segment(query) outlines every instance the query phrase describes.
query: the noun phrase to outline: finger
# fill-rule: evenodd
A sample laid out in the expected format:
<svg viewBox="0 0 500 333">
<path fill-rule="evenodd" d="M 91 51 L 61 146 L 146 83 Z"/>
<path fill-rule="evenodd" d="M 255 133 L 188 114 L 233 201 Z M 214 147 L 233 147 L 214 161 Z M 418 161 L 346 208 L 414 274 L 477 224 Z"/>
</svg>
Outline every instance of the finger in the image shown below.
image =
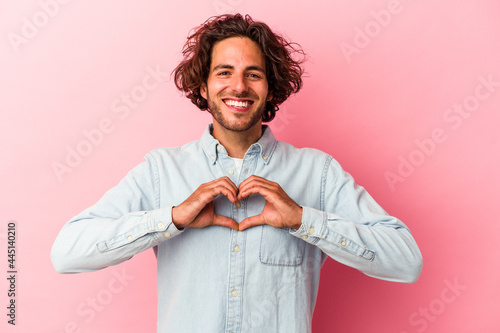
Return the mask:
<svg viewBox="0 0 500 333">
<path fill-rule="evenodd" d="M 238 192 L 238 188 L 230 178 L 226 176 L 219 178 L 213 181 L 215 183 L 222 183 L 226 185 L 227 185 L 228 188 L 232 188 L 235 192 Z"/>
<path fill-rule="evenodd" d="M 240 183 L 239 188 L 240 189 L 248 184 L 256 182 L 270 182 L 266 179 L 255 175 L 251 175 L 253 176 L 250 176 Z"/>
<path fill-rule="evenodd" d="M 229 198 L 229 200 L 235 203 L 237 202 L 236 193 L 228 189 L 223 186 L 219 186 L 211 188 L 204 186 L 200 186 L 191 196 L 179 205 L 173 208 L 172 213 L 173 221 L 181 224 L 193 221 L 200 213 L 204 209 L 213 202 L 214 199 L 220 194 L 222 194 Z"/>
<path fill-rule="evenodd" d="M 273 194 L 277 194 L 276 188 L 270 187 L 272 186 L 258 184 L 254 184 L 252 185 L 248 185 L 240 190 L 238 194 L 237 199 L 240 200 L 252 194 L 258 193 L 262 195 L 266 200 L 271 202 L 274 201 L 273 198 Z"/>
<path fill-rule="evenodd" d="M 237 191 L 231 188 L 229 188 L 223 185 L 219 185 L 216 189 L 215 187 L 211 200 L 213 201 L 217 195 L 222 194 L 228 198 L 228 200 L 234 203 L 238 202 L 237 197 L 238 194 Z"/>
<path fill-rule="evenodd" d="M 278 183 L 273 182 L 260 177 L 257 177 L 246 182 L 246 180 L 240 184 L 239 188 L 239 192 L 238 193 L 240 199 L 240 193 L 248 192 L 250 188 L 256 187 L 260 187 L 264 189 L 278 193 L 281 189 L 281 188 Z M 245 195 L 245 197 L 247 196 L 249 195 Z"/>
<path fill-rule="evenodd" d="M 216 214 L 214 214 L 213 225 L 217 225 L 233 229 L 238 231 L 239 230 L 239 226 L 237 222 L 234 220 L 228 217 Z"/>
<path fill-rule="evenodd" d="M 258 215 L 249 217 L 243 220 L 239 225 L 239 230 L 242 231 L 251 227 L 265 224 L 265 221 L 261 214 Z"/>
<path fill-rule="evenodd" d="M 223 194 L 232 202 L 235 203 L 238 201 L 237 198 L 239 191 L 238 187 L 227 177 L 223 177 L 227 179 L 223 179 L 222 182 L 223 186 L 229 191 L 226 193 Z"/>
<path fill-rule="evenodd" d="M 199 188 L 200 192 L 200 198 L 203 204 L 207 204 L 212 201 L 220 194 L 225 195 L 231 202 L 235 203 L 237 200 L 237 188 L 232 186 L 226 182 L 220 180 L 219 182 L 211 184 L 202 188 Z"/>
</svg>

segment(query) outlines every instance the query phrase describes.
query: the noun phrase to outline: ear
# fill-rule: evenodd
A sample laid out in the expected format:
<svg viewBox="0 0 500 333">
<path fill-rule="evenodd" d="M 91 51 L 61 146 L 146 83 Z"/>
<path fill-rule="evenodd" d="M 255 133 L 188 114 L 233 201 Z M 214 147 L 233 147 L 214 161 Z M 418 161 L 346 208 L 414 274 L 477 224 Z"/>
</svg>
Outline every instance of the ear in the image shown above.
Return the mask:
<svg viewBox="0 0 500 333">
<path fill-rule="evenodd" d="M 273 95 L 272 92 L 268 92 L 268 94 L 266 98 L 267 103 L 268 102 L 272 100 L 273 99 Z"/>
<path fill-rule="evenodd" d="M 202 83 L 202 85 L 200 87 L 200 92 L 201 96 L 207 100 L 208 100 L 207 91 L 207 87 L 206 83 Z"/>
</svg>

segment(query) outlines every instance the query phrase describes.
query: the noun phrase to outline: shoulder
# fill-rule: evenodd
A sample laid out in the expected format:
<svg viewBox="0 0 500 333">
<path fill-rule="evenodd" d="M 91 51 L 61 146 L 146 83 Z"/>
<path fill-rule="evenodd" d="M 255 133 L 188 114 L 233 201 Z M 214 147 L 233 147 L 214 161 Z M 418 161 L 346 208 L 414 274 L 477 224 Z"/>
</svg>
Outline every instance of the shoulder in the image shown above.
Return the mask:
<svg viewBox="0 0 500 333">
<path fill-rule="evenodd" d="M 298 148 L 288 143 L 281 141 L 277 141 L 276 152 L 275 150 L 276 159 L 282 162 L 295 163 L 299 164 L 303 167 L 312 167 L 317 170 L 321 168 L 323 174 L 332 173 L 336 176 L 337 175 L 344 172 L 340 164 L 333 156 L 328 153 L 315 148 L 303 147 L 305 148 Z"/>
<path fill-rule="evenodd" d="M 162 148 L 157 148 L 152 150 L 146 154 L 145 159 L 148 160 L 154 160 L 159 161 L 172 158 L 178 158 L 192 153 L 202 149 L 199 140 L 197 140 L 185 144 L 181 146 Z"/>
<path fill-rule="evenodd" d="M 320 160 L 329 161 L 333 159 L 331 155 L 325 152 L 315 148 L 303 147 L 305 148 L 298 148 L 288 143 L 281 141 L 277 141 L 276 149 L 275 154 L 281 155 L 288 156 L 292 158 L 299 158 L 309 160 Z"/>
</svg>

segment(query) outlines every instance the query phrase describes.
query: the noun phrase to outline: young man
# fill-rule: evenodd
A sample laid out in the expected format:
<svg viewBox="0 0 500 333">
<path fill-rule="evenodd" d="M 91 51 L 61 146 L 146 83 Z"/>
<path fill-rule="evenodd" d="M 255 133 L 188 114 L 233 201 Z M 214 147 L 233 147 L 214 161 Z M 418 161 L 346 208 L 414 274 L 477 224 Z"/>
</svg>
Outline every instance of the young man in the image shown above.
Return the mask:
<svg viewBox="0 0 500 333">
<path fill-rule="evenodd" d="M 239 15 L 226 15 L 209 19 L 189 37 L 184 49 L 184 60 L 175 70 L 176 85 L 202 110 L 209 110 L 214 119 L 200 139 L 181 147 L 154 150 L 115 187 L 106 193 L 98 203 L 75 217 L 63 227 L 52 249 L 52 260 L 57 271 L 62 273 L 92 271 L 120 263 L 149 248 L 154 248 L 158 264 L 158 332 L 310 332 L 312 315 L 317 293 L 321 266 L 328 256 L 373 277 L 400 282 L 414 282 L 421 272 L 422 260 L 419 250 L 407 227 L 399 220 L 386 214 L 362 187 L 358 186 L 331 156 L 315 149 L 298 149 L 275 139 L 270 129 L 261 123 L 273 119 L 278 106 L 301 87 L 302 68 L 292 55 L 301 49 L 272 32 L 267 25 Z"/>
</svg>

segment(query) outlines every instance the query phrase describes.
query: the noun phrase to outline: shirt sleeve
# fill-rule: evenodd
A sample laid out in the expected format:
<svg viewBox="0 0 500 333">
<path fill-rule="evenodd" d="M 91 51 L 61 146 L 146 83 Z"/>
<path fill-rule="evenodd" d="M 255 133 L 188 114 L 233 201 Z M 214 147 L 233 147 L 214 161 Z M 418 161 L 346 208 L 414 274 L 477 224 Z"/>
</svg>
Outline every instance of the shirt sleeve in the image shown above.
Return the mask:
<svg viewBox="0 0 500 333">
<path fill-rule="evenodd" d="M 111 189 L 94 205 L 73 218 L 63 226 L 52 247 L 51 257 L 55 270 L 61 273 L 76 273 L 96 270 L 122 262 L 129 259 L 134 255 L 157 245 L 164 240 L 174 237 L 182 232 L 178 230 L 172 222 L 171 210 L 173 206 L 159 207 L 159 197 L 158 168 L 153 156 L 148 154 L 145 161 L 130 171 L 118 185 Z"/>
<path fill-rule="evenodd" d="M 343 171 L 339 164 L 333 159 L 329 158 L 323 175 L 321 192 L 322 206 L 320 210 L 303 206 L 302 226 L 298 229 L 291 229 L 290 233 L 319 248 L 328 256 L 339 262 L 359 270 L 369 276 L 386 280 L 411 283 L 417 281 L 422 269 L 422 257 L 419 249 L 408 228 L 398 219 L 387 214 L 366 191 L 363 187 L 357 185 L 349 174 Z"/>
</svg>

